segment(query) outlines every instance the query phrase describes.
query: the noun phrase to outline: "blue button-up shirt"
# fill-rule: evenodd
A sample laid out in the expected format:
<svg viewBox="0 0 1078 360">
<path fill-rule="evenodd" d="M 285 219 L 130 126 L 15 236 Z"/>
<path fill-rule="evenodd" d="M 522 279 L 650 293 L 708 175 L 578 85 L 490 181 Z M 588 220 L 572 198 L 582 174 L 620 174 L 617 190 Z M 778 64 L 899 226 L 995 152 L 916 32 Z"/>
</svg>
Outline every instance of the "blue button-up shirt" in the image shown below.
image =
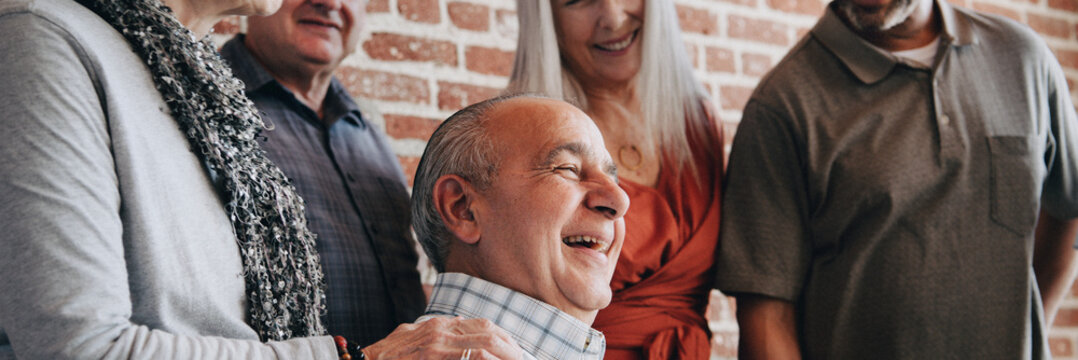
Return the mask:
<svg viewBox="0 0 1078 360">
<path fill-rule="evenodd" d="M 402 171 L 384 136 L 369 124 L 363 113 L 337 79 L 333 79 L 323 106 L 324 118 L 298 100 L 293 93 L 278 82 L 256 61 L 243 44 L 242 34 L 222 46 L 221 54 L 231 65 L 236 76 L 245 82 L 247 96 L 253 100 L 267 124 L 262 145 L 268 155 L 292 180 L 299 194 L 305 201 L 309 229 L 317 235 L 317 248 L 326 280 L 327 311 L 323 319 L 330 334 L 343 336 L 353 343 L 367 345 L 381 339 L 402 322 L 410 322 L 422 313 L 425 301 L 416 268 L 417 256 L 410 230 L 409 199 Z"/>
</svg>

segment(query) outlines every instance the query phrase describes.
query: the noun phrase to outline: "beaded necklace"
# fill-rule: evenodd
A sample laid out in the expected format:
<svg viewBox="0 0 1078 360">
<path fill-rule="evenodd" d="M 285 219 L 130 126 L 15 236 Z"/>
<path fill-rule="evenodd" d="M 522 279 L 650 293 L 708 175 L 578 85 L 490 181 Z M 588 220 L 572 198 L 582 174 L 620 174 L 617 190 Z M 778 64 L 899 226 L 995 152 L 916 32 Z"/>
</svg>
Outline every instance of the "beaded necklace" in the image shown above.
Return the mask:
<svg viewBox="0 0 1078 360">
<path fill-rule="evenodd" d="M 242 257 L 249 312 L 248 322 L 265 342 L 325 334 L 320 318 L 325 306 L 323 277 L 315 247 L 315 237 L 307 228 L 303 202 L 286 176 L 266 157 L 255 137 L 265 126 L 252 104 L 244 95 L 242 82 L 235 78 L 219 56 L 209 38 L 200 41 L 176 19 L 171 10 L 158 0 L 77 0 L 109 23 L 127 39 L 135 53 L 143 58 L 153 76 L 156 87 L 163 97 L 179 127 L 210 172 L 220 184 Z"/>
</svg>

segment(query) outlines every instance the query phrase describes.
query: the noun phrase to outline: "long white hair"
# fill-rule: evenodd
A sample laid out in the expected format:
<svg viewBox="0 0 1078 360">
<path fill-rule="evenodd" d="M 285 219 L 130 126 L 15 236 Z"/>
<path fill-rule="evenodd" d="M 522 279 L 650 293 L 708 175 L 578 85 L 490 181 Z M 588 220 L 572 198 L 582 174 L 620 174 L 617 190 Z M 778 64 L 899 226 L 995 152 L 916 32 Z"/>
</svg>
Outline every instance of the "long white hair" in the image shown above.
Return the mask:
<svg viewBox="0 0 1078 360">
<path fill-rule="evenodd" d="M 684 46 L 674 4 L 668 0 L 645 0 L 644 26 L 642 32 L 642 52 L 641 67 L 636 79 L 636 96 L 642 100 L 643 125 L 648 134 L 657 134 L 657 139 L 641 150 L 654 151 L 650 146 L 656 142 L 665 155 L 674 161 L 675 170 L 687 165 L 696 174 L 689 136 L 696 138 L 697 144 L 715 144 L 716 149 L 703 149 L 715 157 L 721 150 L 713 136 L 718 136 L 705 108 L 707 100 L 706 92 L 696 80 Z M 565 67 L 558 44 L 551 0 L 517 0 L 519 35 L 514 67 L 507 90 L 510 93 L 538 93 L 575 104 L 582 109 L 588 110 L 587 100 L 579 83 Z"/>
</svg>

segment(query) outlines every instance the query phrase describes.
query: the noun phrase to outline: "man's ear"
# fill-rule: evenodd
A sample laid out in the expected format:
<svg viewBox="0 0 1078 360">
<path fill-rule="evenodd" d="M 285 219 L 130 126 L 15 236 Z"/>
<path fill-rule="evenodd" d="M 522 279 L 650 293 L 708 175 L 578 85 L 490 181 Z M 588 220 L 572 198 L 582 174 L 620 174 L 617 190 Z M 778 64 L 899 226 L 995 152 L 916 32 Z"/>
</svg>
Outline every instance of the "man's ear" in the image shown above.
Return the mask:
<svg viewBox="0 0 1078 360">
<path fill-rule="evenodd" d="M 447 229 L 460 240 L 468 244 L 474 244 L 479 241 L 481 230 L 472 209 L 473 203 L 476 199 L 477 193 L 468 181 L 457 175 L 444 175 L 437 180 L 434 186 L 433 195 L 434 205 Z"/>
</svg>

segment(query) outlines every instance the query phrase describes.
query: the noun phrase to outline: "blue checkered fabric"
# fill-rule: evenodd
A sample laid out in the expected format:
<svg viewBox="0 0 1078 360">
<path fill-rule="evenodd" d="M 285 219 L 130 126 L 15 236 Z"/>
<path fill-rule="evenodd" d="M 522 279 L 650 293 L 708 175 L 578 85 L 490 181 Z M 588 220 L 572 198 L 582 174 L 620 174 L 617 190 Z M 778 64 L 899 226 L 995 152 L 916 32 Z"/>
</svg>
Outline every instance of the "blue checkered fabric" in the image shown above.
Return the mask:
<svg viewBox="0 0 1078 360">
<path fill-rule="evenodd" d="M 490 320 L 511 334 L 525 352 L 537 359 L 546 360 L 602 359 L 607 345 L 603 334 L 577 319 L 546 303 L 499 285 L 461 273 L 443 273 L 438 275 L 425 315 L 419 321 L 435 316 L 460 316 L 466 318 L 482 318 Z"/>
</svg>

